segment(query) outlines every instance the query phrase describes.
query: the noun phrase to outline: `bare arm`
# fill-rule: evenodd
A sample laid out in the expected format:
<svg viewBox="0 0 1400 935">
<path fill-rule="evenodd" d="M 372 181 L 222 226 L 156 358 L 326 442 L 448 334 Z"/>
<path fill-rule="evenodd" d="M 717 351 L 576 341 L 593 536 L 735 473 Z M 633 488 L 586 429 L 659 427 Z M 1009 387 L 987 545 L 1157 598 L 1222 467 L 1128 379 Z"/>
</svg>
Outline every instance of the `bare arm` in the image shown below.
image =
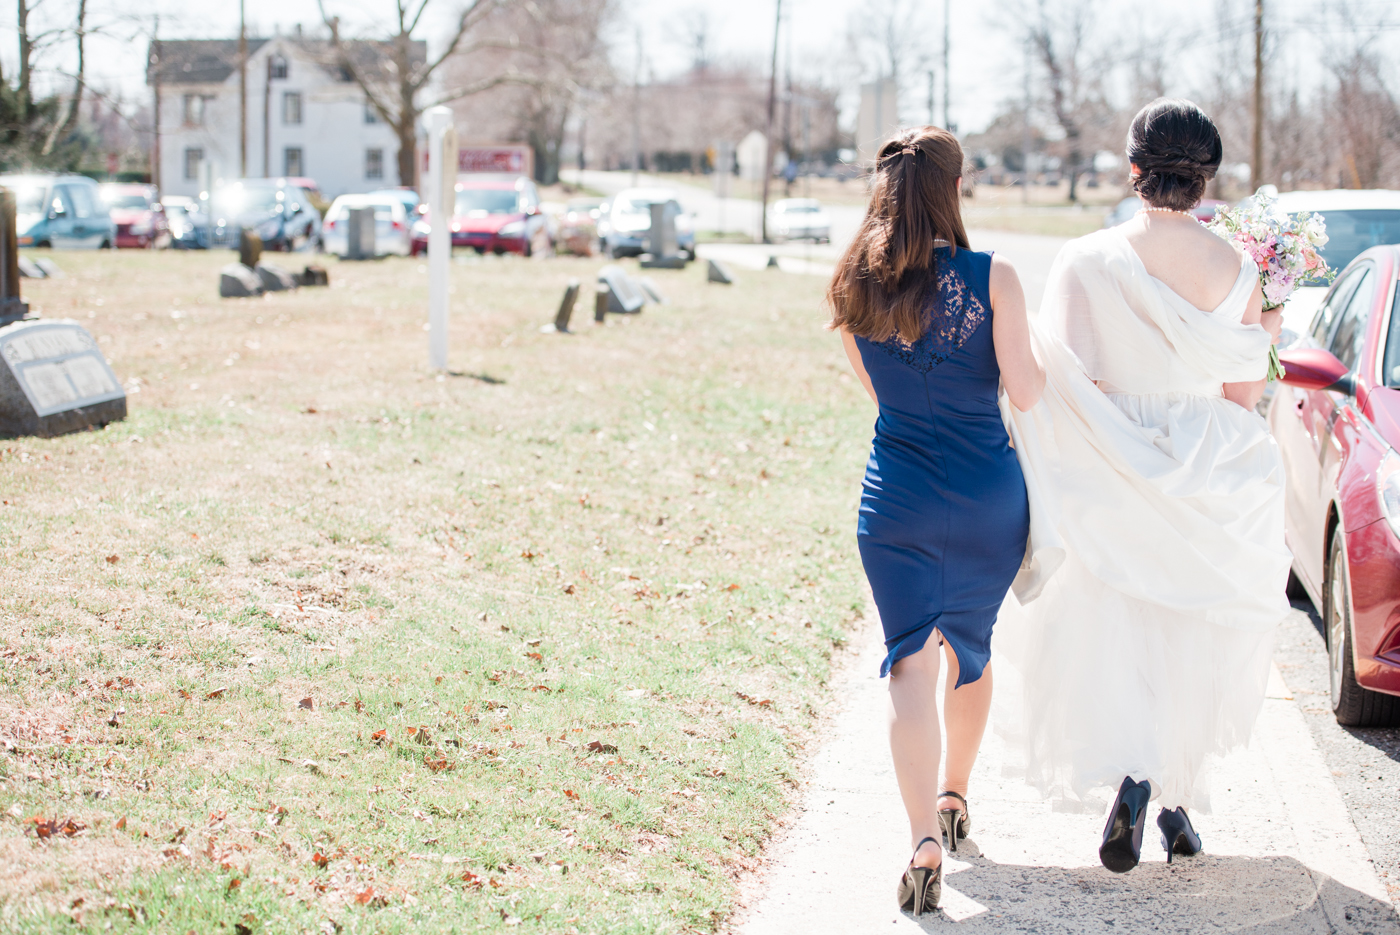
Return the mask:
<svg viewBox="0 0 1400 935">
<path fill-rule="evenodd" d="M 854 336 L 842 329 L 841 334 L 844 349 L 853 369 L 872 400 L 878 405 L 878 400 L 871 381 L 865 368 Z"/>
<path fill-rule="evenodd" d="M 1256 283 L 1248 305 L 1241 319 L 1243 324 L 1263 324 L 1276 340 L 1281 326 L 1281 313 L 1275 312 L 1264 313 L 1262 309 L 1263 299 L 1261 287 Z M 1247 409 L 1252 409 L 1262 397 L 1266 379 L 1241 383 L 1223 383 L 1222 395 L 1227 399 Z"/>
<path fill-rule="evenodd" d="M 1012 264 L 998 255 L 993 255 L 989 286 L 992 305 L 994 347 L 1003 385 L 1013 405 L 1022 411 L 1030 410 L 1038 401 L 1045 385 L 1045 370 L 1035 355 L 1031 343 L 1024 292 Z"/>
</svg>

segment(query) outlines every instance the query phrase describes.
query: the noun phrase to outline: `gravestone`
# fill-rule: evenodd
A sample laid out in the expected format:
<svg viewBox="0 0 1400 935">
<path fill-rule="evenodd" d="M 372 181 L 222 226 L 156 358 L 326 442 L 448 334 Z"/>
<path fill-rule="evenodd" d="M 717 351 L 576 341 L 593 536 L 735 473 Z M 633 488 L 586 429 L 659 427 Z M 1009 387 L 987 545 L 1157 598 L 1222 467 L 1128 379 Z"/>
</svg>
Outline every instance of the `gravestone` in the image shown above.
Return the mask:
<svg viewBox="0 0 1400 935">
<path fill-rule="evenodd" d="M 328 273 L 325 268 L 313 264 L 305 267 L 302 273 L 296 276 L 300 286 L 329 286 L 329 280 Z"/>
<path fill-rule="evenodd" d="M 240 229 L 238 240 L 239 260 L 242 265 L 251 269 L 255 267 L 260 260 L 263 247 L 262 241 L 259 235 L 245 229 Z"/>
<path fill-rule="evenodd" d="M 34 260 L 26 256 L 18 256 L 18 267 L 20 276 L 26 278 L 32 278 L 39 279 L 46 278 L 47 275 L 44 269 Z"/>
<path fill-rule="evenodd" d="M 595 297 L 594 320 L 595 324 L 604 324 L 611 300 L 611 290 L 606 283 L 599 281 L 595 287 Z"/>
<path fill-rule="evenodd" d="M 670 202 L 652 202 L 650 206 L 650 225 L 647 237 L 647 252 L 640 260 L 640 265 L 644 268 L 684 269 L 687 259 L 678 252 L 675 224 L 675 217 L 670 208 Z"/>
<path fill-rule="evenodd" d="M 657 285 L 650 277 L 642 277 L 637 281 L 639 286 L 646 295 L 649 301 L 658 305 L 663 305 L 667 304 L 665 299 L 661 294 Z"/>
<path fill-rule="evenodd" d="M 713 283 L 728 284 L 732 284 L 734 280 L 728 268 L 718 261 L 708 258 L 707 281 Z"/>
<path fill-rule="evenodd" d="M 220 297 L 254 297 L 262 294 L 264 290 L 262 279 L 254 270 L 241 263 L 233 263 L 225 266 L 220 270 L 220 280 L 219 293 Z"/>
<path fill-rule="evenodd" d="M 16 231 L 16 200 L 13 191 L 0 188 L 0 325 L 6 325 L 23 319 L 28 315 L 29 307 L 20 297 L 20 272 L 18 246 Z"/>
<path fill-rule="evenodd" d="M 570 279 L 555 319 L 554 326 L 555 332 L 568 333 L 570 320 L 580 289 L 580 282 L 576 279 Z"/>
<path fill-rule="evenodd" d="M 57 279 L 65 278 L 65 274 L 54 260 L 48 257 L 39 257 L 34 260 L 35 265 L 41 270 L 46 278 Z"/>
<path fill-rule="evenodd" d="M 374 259 L 377 255 L 375 229 L 374 208 L 369 206 L 350 207 L 347 212 L 347 246 L 345 258 L 351 260 Z"/>
<path fill-rule="evenodd" d="M 640 312 L 646 301 L 645 295 L 632 279 L 618 266 L 608 265 L 598 271 L 598 282 L 607 286 L 609 292 L 608 311 L 616 313 L 632 314 Z"/>
<path fill-rule="evenodd" d="M 270 292 L 277 291 L 288 291 L 297 289 L 299 285 L 297 277 L 288 270 L 275 265 L 260 262 L 254 269 L 260 280 L 264 291 Z"/>
<path fill-rule="evenodd" d="M 91 335 L 78 322 L 67 320 L 15 322 L 0 329 L 0 434 L 50 437 L 122 420 L 127 415 L 126 395 Z"/>
</svg>

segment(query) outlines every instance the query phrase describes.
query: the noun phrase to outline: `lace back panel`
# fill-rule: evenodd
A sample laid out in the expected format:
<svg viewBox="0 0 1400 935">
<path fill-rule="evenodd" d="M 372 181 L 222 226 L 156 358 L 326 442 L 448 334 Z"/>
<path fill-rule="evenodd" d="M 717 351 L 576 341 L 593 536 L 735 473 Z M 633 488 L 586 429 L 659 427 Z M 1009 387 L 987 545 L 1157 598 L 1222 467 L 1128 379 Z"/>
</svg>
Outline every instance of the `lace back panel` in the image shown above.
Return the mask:
<svg viewBox="0 0 1400 935">
<path fill-rule="evenodd" d="M 986 319 L 988 311 L 968 282 L 941 251 L 935 259 L 938 269 L 935 286 L 929 299 L 929 314 L 924 332 L 916 342 L 906 342 L 897 334 L 884 341 L 870 343 L 921 373 L 928 373 L 957 351 L 976 331 Z"/>
</svg>

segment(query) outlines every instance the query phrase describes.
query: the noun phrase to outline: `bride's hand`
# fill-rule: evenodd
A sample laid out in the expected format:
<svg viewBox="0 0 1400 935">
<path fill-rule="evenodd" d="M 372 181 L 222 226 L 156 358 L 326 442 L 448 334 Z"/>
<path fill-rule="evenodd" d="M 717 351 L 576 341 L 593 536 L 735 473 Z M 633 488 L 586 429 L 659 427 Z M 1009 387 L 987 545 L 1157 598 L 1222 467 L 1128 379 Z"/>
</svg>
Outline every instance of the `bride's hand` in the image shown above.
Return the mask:
<svg viewBox="0 0 1400 935">
<path fill-rule="evenodd" d="M 1282 328 L 1282 312 L 1275 310 L 1262 312 L 1260 323 L 1271 335 L 1274 343 L 1278 342 Z"/>
</svg>

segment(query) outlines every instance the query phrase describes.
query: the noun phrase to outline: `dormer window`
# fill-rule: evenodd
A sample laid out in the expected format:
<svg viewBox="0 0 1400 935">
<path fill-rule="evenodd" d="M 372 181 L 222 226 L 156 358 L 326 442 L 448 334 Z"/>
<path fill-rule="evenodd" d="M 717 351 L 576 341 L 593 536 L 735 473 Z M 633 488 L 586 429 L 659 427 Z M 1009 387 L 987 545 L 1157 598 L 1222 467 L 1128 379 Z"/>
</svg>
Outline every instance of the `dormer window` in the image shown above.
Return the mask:
<svg viewBox="0 0 1400 935">
<path fill-rule="evenodd" d="M 288 76 L 288 63 L 286 59 L 279 55 L 274 55 L 268 58 L 268 79 L 286 79 Z"/>
</svg>

